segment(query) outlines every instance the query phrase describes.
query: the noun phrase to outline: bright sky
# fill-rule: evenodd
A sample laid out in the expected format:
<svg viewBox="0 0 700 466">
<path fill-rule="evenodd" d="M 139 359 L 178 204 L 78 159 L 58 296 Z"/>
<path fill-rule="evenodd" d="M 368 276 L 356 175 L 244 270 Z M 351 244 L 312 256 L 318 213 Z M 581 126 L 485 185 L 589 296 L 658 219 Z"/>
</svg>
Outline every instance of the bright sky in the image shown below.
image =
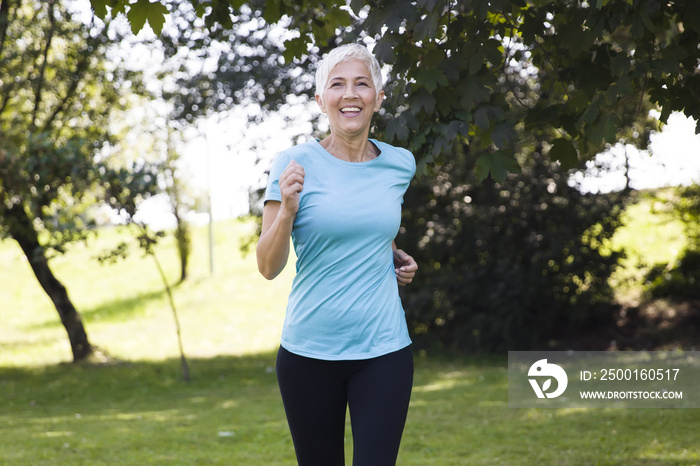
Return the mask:
<svg viewBox="0 0 700 466">
<path fill-rule="evenodd" d="M 597 156 L 597 161 L 618 168 L 608 172 L 599 172 L 591 168 L 587 174 L 578 173 L 572 178 L 581 184 L 582 190 L 590 192 L 620 190 L 625 186 L 624 169 L 625 154 L 629 158 L 630 174 L 630 186 L 634 189 L 644 189 L 700 183 L 700 135 L 695 134 L 696 121 L 676 111 L 669 117 L 668 124 L 663 126 L 661 132 L 651 134 L 649 151 L 641 151 L 630 145 L 617 144 L 609 150 Z"/>
</svg>

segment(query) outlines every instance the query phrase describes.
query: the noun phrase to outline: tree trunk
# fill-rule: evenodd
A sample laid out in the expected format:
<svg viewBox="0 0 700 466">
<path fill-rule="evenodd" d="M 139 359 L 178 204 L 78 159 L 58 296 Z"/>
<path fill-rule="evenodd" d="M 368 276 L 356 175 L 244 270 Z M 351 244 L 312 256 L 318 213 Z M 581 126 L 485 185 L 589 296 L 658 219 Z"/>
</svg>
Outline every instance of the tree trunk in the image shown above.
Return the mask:
<svg viewBox="0 0 700 466">
<path fill-rule="evenodd" d="M 186 280 L 188 273 L 188 265 L 191 248 L 191 237 L 188 224 L 178 215 L 176 207 L 173 211 L 175 212 L 176 222 L 176 229 L 175 234 L 181 269 L 181 273 L 180 282 L 184 282 Z"/>
<path fill-rule="evenodd" d="M 36 277 L 42 287 L 54 304 L 69 338 L 74 362 L 84 360 L 93 352 L 93 348 L 89 341 L 79 314 L 70 299 L 65 287 L 54 275 L 49 266 L 44 249 L 39 242 L 37 233 L 32 224 L 31 220 L 21 205 L 16 205 L 5 212 L 12 218 L 9 222 L 9 230 L 11 235 L 19 244 L 27 258 Z"/>
</svg>

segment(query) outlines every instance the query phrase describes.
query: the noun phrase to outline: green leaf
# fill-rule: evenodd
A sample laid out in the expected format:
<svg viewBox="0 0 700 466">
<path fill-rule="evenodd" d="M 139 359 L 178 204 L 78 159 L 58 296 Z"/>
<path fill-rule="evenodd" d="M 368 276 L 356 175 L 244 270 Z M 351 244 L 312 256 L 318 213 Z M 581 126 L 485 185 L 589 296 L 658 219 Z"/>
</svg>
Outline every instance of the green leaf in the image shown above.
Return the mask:
<svg viewBox="0 0 700 466">
<path fill-rule="evenodd" d="M 107 0 L 91 0 L 92 9 L 96 16 L 102 19 L 105 19 L 107 15 Z"/>
<path fill-rule="evenodd" d="M 127 16 L 133 33 L 136 34 L 143 28 L 147 21 L 155 34 L 160 35 L 168 11 L 166 6 L 158 2 L 151 3 L 149 0 L 139 0 L 136 4 L 131 4 Z"/>
<path fill-rule="evenodd" d="M 303 54 L 307 53 L 307 46 L 308 38 L 304 36 L 293 38 L 285 41 L 284 45 L 285 49 L 283 53 L 284 58 L 286 63 L 292 63 L 295 58 L 301 58 Z"/>
<path fill-rule="evenodd" d="M 207 11 L 206 5 L 199 3 L 194 6 L 197 17 L 204 17 Z"/>
<path fill-rule="evenodd" d="M 418 113 L 422 109 L 420 108 L 424 109 L 426 113 L 430 114 L 434 111 L 436 102 L 436 98 L 432 95 L 425 89 L 421 87 L 415 94 L 411 96 L 411 100 L 412 104 L 411 109 L 414 114 Z"/>
<path fill-rule="evenodd" d="M 386 132 L 386 137 L 388 142 L 399 141 L 405 141 L 408 137 L 408 129 L 400 117 L 391 120 L 387 123 Z"/>
<path fill-rule="evenodd" d="M 501 148 L 501 149 L 510 145 L 517 137 L 517 133 L 510 122 L 499 123 L 493 130 L 492 133 L 491 138 L 496 147 Z"/>
<path fill-rule="evenodd" d="M 641 40 L 644 34 L 645 29 L 646 29 L 643 21 L 641 17 L 638 15 L 634 17 L 630 30 L 633 39 L 637 40 Z"/>
<path fill-rule="evenodd" d="M 327 19 L 333 29 L 331 31 L 331 35 L 335 30 L 335 28 L 344 28 L 351 25 L 353 20 L 349 12 L 344 9 L 335 8 L 331 8 L 326 14 L 325 18 Z"/>
<path fill-rule="evenodd" d="M 478 21 L 483 21 L 487 18 L 489 10 L 489 2 L 478 0 L 473 3 L 473 13 Z"/>
<path fill-rule="evenodd" d="M 134 35 L 138 34 L 145 24 L 146 20 L 146 16 L 144 12 L 137 8 L 132 7 L 127 14 L 127 17 L 131 27 L 132 32 Z"/>
<path fill-rule="evenodd" d="M 591 144 L 596 145 L 605 142 L 611 143 L 615 142 L 618 128 L 621 123 L 620 119 L 615 113 L 607 113 L 602 115 L 587 128 L 586 134 L 586 138 Z"/>
<path fill-rule="evenodd" d="M 429 39 L 434 39 L 437 34 L 439 21 L 441 16 L 437 14 L 433 14 L 431 15 L 427 15 L 415 26 L 414 32 L 415 40 L 422 41 L 427 37 Z"/>
<path fill-rule="evenodd" d="M 563 170 L 568 170 L 574 168 L 578 165 L 578 154 L 573 144 L 569 139 L 562 138 L 558 138 L 554 140 L 549 152 L 550 159 L 559 161 Z"/>
<path fill-rule="evenodd" d="M 484 63 L 485 53 L 484 48 L 478 48 L 472 56 L 469 63 L 469 75 L 475 75 L 481 69 Z"/>
<path fill-rule="evenodd" d="M 269 1 L 264 3 L 265 7 L 264 6 L 263 17 L 267 22 L 271 23 L 275 23 L 279 21 L 282 15 L 280 2 L 274 1 Z"/>
<path fill-rule="evenodd" d="M 503 109 L 497 106 L 491 105 L 480 105 L 474 113 L 474 121 L 478 127 L 485 131 L 492 127 L 496 123 L 502 120 L 504 113 Z"/>
<path fill-rule="evenodd" d="M 485 57 L 493 66 L 501 64 L 504 58 L 504 53 L 502 43 L 499 41 L 494 39 L 490 39 L 484 42 L 483 48 Z"/>
<path fill-rule="evenodd" d="M 628 73 L 631 67 L 630 58 L 626 53 L 619 53 L 610 59 L 610 70 L 614 76 L 621 76 Z"/>
<path fill-rule="evenodd" d="M 351 0 L 350 2 L 350 6 L 353 11 L 356 15 L 360 13 L 360 11 L 364 8 L 365 4 L 364 5 L 364 0 Z"/>
<path fill-rule="evenodd" d="M 654 23 L 650 17 L 645 14 L 644 14 L 642 15 L 641 16 L 642 22 L 647 30 L 655 34 L 657 33 L 656 29 L 657 29 Z"/>
<path fill-rule="evenodd" d="M 474 113 L 474 121 L 478 127 L 485 131 L 489 129 L 491 125 L 490 120 L 488 108 L 485 106 L 479 106 Z"/>
<path fill-rule="evenodd" d="M 477 78 L 473 77 L 468 78 L 467 82 L 462 91 L 462 95 L 460 102 L 464 109 L 470 109 L 475 105 L 479 103 L 488 101 L 490 96 L 491 92 L 487 87 L 481 84 Z"/>
<path fill-rule="evenodd" d="M 449 82 L 445 74 L 442 70 L 434 68 L 425 68 L 420 70 L 416 77 L 417 82 L 422 85 L 427 91 L 432 93 L 439 86 L 447 86 Z"/>
<path fill-rule="evenodd" d="M 505 181 L 508 172 L 520 172 L 520 167 L 513 155 L 506 155 L 502 150 L 490 153 L 485 153 L 479 156 L 475 165 L 476 177 L 478 182 L 485 180 L 490 174 L 493 179 L 500 183 Z"/>
<path fill-rule="evenodd" d="M 394 63 L 395 59 L 394 49 L 390 43 L 386 38 L 381 38 L 376 44 L 373 50 L 376 57 L 380 62 L 385 63 Z"/>
<path fill-rule="evenodd" d="M 438 4 L 438 0 L 419 0 L 417 3 L 418 7 L 423 8 L 424 8 L 430 12 L 434 12 L 433 11 Z"/>
<path fill-rule="evenodd" d="M 619 126 L 621 125 L 621 121 L 618 115 L 614 113 L 609 113 L 604 116 L 603 122 L 604 127 L 603 132 L 603 139 L 605 142 L 612 143 L 616 141 Z"/>
<path fill-rule="evenodd" d="M 459 121 L 453 120 L 448 124 L 444 126 L 443 133 L 448 141 L 454 141 L 457 137 L 460 132 L 461 125 Z"/>
<path fill-rule="evenodd" d="M 601 107 L 605 105 L 605 97 L 602 92 L 598 92 L 591 100 L 590 104 L 583 114 L 580 119 L 580 124 L 586 123 L 590 124 L 597 119 L 600 113 Z"/>
</svg>

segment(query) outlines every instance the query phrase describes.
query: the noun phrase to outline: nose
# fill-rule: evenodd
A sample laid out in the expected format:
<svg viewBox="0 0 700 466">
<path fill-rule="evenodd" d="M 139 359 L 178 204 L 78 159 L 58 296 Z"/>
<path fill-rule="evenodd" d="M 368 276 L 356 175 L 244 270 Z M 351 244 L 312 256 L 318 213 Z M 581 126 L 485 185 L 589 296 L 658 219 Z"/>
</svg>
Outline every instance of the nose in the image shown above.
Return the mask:
<svg viewBox="0 0 700 466">
<path fill-rule="evenodd" d="M 345 86 L 344 98 L 349 99 L 355 98 L 357 94 L 355 85 L 351 84 Z"/>
</svg>

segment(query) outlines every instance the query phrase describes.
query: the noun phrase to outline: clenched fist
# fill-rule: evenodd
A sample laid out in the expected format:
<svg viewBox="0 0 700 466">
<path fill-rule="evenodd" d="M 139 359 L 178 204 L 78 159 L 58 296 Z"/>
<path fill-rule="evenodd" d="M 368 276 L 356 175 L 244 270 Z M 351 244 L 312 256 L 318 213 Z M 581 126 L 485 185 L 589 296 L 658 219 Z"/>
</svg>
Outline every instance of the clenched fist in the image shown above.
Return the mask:
<svg viewBox="0 0 700 466">
<path fill-rule="evenodd" d="M 305 174 L 304 168 L 292 159 L 280 176 L 279 183 L 282 199 L 281 204 L 281 208 L 292 214 L 296 214 L 299 208 L 299 195 L 303 189 Z"/>
</svg>

